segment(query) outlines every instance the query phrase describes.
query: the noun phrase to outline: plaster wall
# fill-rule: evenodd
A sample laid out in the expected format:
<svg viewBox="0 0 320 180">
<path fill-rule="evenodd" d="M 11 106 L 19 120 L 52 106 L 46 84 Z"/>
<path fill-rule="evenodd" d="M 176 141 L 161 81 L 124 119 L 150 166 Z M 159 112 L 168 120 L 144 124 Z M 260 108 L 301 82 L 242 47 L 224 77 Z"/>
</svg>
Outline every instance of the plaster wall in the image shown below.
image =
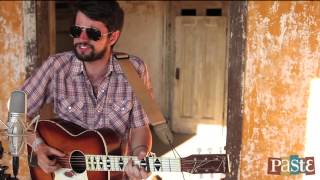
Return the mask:
<svg viewBox="0 0 320 180">
<path fill-rule="evenodd" d="M 316 135 L 319 130 L 319 123 L 312 124 L 317 126 L 318 130 L 307 129 L 309 116 L 308 114 L 310 107 L 309 103 L 310 99 L 310 90 L 312 81 L 320 77 L 320 2 L 316 1 L 279 1 L 275 2 L 271 1 L 248 1 L 247 38 L 246 62 L 244 90 L 244 104 L 243 127 L 240 175 L 242 179 L 302 179 L 303 175 L 290 176 L 288 175 L 267 175 L 268 157 L 289 157 L 290 155 L 309 156 L 315 156 L 316 154 L 308 154 L 305 152 L 308 138 L 306 134 L 312 134 Z M 319 146 L 316 152 L 320 152 Z"/>
</svg>

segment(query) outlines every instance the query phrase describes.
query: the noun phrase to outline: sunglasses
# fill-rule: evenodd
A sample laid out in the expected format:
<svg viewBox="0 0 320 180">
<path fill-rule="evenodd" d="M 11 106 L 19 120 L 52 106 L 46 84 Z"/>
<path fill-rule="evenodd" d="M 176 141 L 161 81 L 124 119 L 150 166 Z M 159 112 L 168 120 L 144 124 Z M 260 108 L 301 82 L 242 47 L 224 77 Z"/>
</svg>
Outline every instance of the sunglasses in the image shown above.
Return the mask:
<svg viewBox="0 0 320 180">
<path fill-rule="evenodd" d="M 79 38 L 82 32 L 85 31 L 89 39 L 96 41 L 98 41 L 102 36 L 106 36 L 112 33 L 112 32 L 107 33 L 103 34 L 102 35 L 101 31 L 95 28 L 90 27 L 78 26 L 75 25 L 70 27 L 70 36 L 74 38 Z"/>
</svg>

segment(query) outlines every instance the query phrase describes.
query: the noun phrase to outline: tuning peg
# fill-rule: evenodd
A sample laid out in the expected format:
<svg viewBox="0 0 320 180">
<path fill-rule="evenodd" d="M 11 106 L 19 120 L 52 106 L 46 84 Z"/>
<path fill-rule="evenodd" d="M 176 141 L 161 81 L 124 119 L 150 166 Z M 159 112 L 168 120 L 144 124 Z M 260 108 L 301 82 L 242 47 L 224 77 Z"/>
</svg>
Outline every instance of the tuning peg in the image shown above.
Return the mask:
<svg viewBox="0 0 320 180">
<path fill-rule="evenodd" d="M 198 155 L 199 154 L 200 154 L 202 150 L 201 148 L 197 148 Z"/>
<path fill-rule="evenodd" d="M 208 149 L 209 154 L 213 153 L 212 152 L 212 148 L 211 147 L 209 148 Z"/>
</svg>

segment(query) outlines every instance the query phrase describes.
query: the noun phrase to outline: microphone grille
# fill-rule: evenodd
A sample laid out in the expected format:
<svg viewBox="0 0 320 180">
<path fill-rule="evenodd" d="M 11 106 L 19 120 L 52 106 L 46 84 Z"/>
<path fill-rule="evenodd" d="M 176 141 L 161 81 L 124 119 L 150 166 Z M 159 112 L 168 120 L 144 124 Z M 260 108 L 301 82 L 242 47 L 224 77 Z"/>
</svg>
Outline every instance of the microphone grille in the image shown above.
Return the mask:
<svg viewBox="0 0 320 180">
<path fill-rule="evenodd" d="M 21 91 L 16 91 L 18 90 L 14 91 L 11 94 L 9 108 L 9 112 L 20 113 L 25 113 L 26 109 L 26 96 L 25 92 Z"/>
</svg>

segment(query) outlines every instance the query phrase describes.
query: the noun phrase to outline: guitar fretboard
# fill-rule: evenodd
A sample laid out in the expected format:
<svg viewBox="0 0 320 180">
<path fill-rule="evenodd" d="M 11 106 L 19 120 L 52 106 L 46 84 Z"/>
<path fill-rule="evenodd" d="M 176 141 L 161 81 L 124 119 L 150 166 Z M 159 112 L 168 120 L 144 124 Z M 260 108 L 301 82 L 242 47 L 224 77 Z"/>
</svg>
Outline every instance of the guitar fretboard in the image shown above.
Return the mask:
<svg viewBox="0 0 320 180">
<path fill-rule="evenodd" d="M 142 160 L 138 160 L 137 157 L 133 156 L 116 156 L 96 155 L 85 155 L 86 166 L 86 170 L 89 171 L 124 171 L 125 166 L 129 160 L 131 158 L 134 164 L 144 168 L 146 171 L 155 172 L 181 172 L 181 163 L 180 159 L 175 159 L 163 157 L 148 157 Z"/>
</svg>

